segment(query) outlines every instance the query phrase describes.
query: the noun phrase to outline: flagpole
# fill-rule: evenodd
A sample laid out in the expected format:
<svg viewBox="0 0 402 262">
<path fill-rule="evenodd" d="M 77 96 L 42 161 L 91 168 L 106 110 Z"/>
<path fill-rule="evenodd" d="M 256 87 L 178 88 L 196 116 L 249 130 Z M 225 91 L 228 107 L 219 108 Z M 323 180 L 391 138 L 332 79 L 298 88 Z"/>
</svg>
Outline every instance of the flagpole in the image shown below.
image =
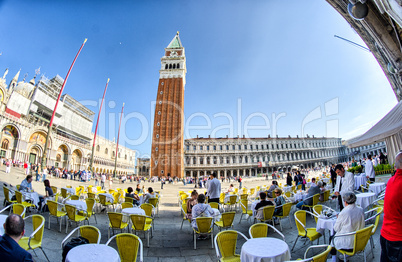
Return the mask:
<svg viewBox="0 0 402 262">
<path fill-rule="evenodd" d="M 107 81 L 104 91 L 100 106 L 99 112 L 98 114 L 96 126 L 94 134 L 92 150 L 91 158 L 90 162 L 90 166 L 89 168 L 92 173 L 93 174 L 94 174 L 93 165 L 94 152 L 96 139 L 98 127 L 100 116 L 104 100 L 106 92 L 110 78 L 108 78 Z"/>
<path fill-rule="evenodd" d="M 71 71 L 76 61 L 76 60 L 85 44 L 87 40 L 87 38 L 86 37 L 74 59 L 71 65 L 65 78 L 60 91 L 57 99 L 55 105 L 49 125 L 44 148 L 43 147 L 42 161 L 41 165 L 42 171 L 44 168 L 47 164 L 48 145 L 54 118 L 57 108 L 59 102 L 66 83 Z"/>
<path fill-rule="evenodd" d="M 118 154 L 119 138 L 120 132 L 121 122 L 123 114 L 124 106 L 124 102 L 123 104 L 120 118 L 119 127 L 117 141 L 116 149 L 115 158 L 114 177 L 115 176 L 116 178 L 117 170 L 117 158 Z"/>
</svg>

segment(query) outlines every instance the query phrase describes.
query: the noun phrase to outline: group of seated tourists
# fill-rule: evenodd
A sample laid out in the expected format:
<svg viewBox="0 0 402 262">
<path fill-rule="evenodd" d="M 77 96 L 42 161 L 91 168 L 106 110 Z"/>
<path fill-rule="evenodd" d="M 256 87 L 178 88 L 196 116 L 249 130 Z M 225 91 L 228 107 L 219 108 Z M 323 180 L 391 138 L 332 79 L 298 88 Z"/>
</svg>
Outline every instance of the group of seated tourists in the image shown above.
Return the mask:
<svg viewBox="0 0 402 262">
<path fill-rule="evenodd" d="M 142 188 L 141 190 L 139 183 L 136 188 L 135 193 L 132 187 L 128 187 L 127 190 L 127 194 L 126 192 L 125 197 L 130 197 L 134 199 L 133 204 L 138 206 L 139 204 L 140 206 L 140 199 L 139 194 L 143 193 Z M 149 187 L 146 194 L 144 194 L 143 199 L 143 203 L 149 203 L 149 199 L 151 198 L 155 198 L 156 196 L 154 192 L 152 187 Z"/>
</svg>

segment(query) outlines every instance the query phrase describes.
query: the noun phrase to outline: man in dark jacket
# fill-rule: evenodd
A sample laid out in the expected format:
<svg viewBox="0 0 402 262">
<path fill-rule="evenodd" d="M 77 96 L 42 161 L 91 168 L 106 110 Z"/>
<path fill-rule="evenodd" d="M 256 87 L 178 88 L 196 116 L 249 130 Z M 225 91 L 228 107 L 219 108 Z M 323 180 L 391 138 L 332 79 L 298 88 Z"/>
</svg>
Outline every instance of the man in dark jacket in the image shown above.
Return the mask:
<svg viewBox="0 0 402 262">
<path fill-rule="evenodd" d="M 3 236 L 0 236 L 0 247 L 1 261 L 26 262 L 32 261 L 32 255 L 21 247 L 18 243 L 24 234 L 25 230 L 24 229 L 24 221 L 21 216 L 16 214 L 12 214 L 8 216 L 4 225 L 5 233 Z"/>
<path fill-rule="evenodd" d="M 335 188 L 337 175 L 335 171 L 335 164 L 332 164 L 331 168 L 330 166 L 330 172 L 332 187 Z"/>
</svg>

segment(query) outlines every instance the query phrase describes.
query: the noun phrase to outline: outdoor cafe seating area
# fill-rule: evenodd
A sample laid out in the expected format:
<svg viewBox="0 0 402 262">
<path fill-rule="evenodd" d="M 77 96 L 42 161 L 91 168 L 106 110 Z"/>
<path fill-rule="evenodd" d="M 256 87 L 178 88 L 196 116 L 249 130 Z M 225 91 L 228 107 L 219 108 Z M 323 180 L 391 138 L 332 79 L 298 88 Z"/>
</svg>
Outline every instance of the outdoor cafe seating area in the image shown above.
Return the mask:
<svg viewBox="0 0 402 262">
<path fill-rule="evenodd" d="M 14 188 L 3 184 L 4 202 L 5 207 L 0 212 L 0 223 L 3 225 L 9 213 L 19 214 L 31 228 L 26 228 L 26 236 L 19 241 L 20 246 L 27 250 L 35 250 L 40 249 L 47 261 L 50 261 L 42 247 L 47 244 L 47 240 L 44 236 L 44 230 L 56 230 L 65 234 L 65 238 L 60 242 L 60 247 L 63 251 L 68 241 L 77 236 L 81 236 L 89 241 L 85 245 L 73 247 L 67 254 L 64 261 L 82 261 L 83 257 L 90 256 L 93 261 L 135 261 L 138 256 L 138 261 L 143 261 L 143 240 L 149 245 L 150 238 L 154 229 L 154 220 L 158 219 L 158 209 L 161 198 L 160 192 L 156 192 L 155 198 L 150 198 L 148 203 L 143 203 L 143 195 L 139 194 L 140 199 L 138 207 L 133 198 L 125 197 L 127 191 L 119 188 L 106 191 L 100 187 L 84 186 L 73 188 L 69 186 L 61 188 L 52 187 L 55 196 L 45 200 L 45 207 L 39 211 L 39 195 L 35 192 L 19 192 L 19 184 Z M 97 216 L 108 216 L 108 231 L 106 244 L 100 244 L 101 236 L 100 225 L 97 221 Z M 4 228 L 0 227 L 0 235 L 4 234 Z M 114 241 L 116 248 L 110 246 Z"/>
<path fill-rule="evenodd" d="M 313 182 L 308 178 L 305 191 L 301 185 L 288 186 L 278 183 L 286 202 L 280 206 L 265 206 L 255 211 L 255 207 L 259 201 L 259 192 L 267 192 L 270 186 L 261 181 L 260 185 L 253 187 L 234 188 L 232 193 L 223 188 L 218 203 L 210 203 L 214 217 L 200 217 L 195 219 L 197 230 L 191 226 L 191 220 L 186 217 L 188 200 L 193 190 L 177 191 L 176 209 L 180 219 L 168 219 L 170 224 L 175 224 L 169 232 L 171 241 L 175 241 L 175 236 L 180 234 L 180 241 L 191 243 L 193 250 L 209 248 L 215 252 L 217 261 L 294 261 L 298 259 L 305 261 L 326 261 L 333 246 L 334 225 L 339 211 L 336 200 L 332 199 L 333 191 L 329 176 L 317 176 L 315 181 L 322 181 L 326 183 L 325 191 L 312 197 L 313 204 L 302 210 L 296 209 L 296 203 L 307 198 L 306 192 Z M 163 219 L 164 212 L 159 213 L 159 207 L 163 197 L 159 191 L 146 204 L 141 193 L 138 207 L 132 198 L 125 197 L 127 190 L 119 188 L 102 191 L 101 187 L 89 186 L 52 188 L 56 195 L 51 199 L 45 199 L 45 207 L 38 211 L 39 195 L 35 192 L 20 192 L 18 186 L 3 185 L 4 201 L 5 206 L 0 213 L 0 223 L 4 223 L 9 213 L 20 214 L 26 222 L 26 233 L 19 243 L 24 249 L 32 251 L 40 261 L 51 261 L 43 248 L 51 242 L 46 236 L 51 232 L 63 235 L 63 239 L 57 242 L 61 250 L 65 250 L 71 240 L 81 236 L 87 240 L 84 244 L 71 248 L 65 256 L 65 261 L 82 261 L 82 257 L 89 257 L 95 261 L 146 261 L 145 254 L 158 245 L 161 232 L 165 233 L 166 227 L 165 222 L 158 224 Z M 385 183 L 370 183 L 367 181 L 355 190 L 357 198 L 356 204 L 365 209 L 366 227 L 353 233 L 357 238 L 353 251 L 348 253 L 338 250 L 338 255 L 358 256 L 360 262 L 373 255 L 374 243 L 373 236 L 376 232 L 381 218 L 384 194 L 386 187 Z M 274 215 L 274 209 L 282 206 L 282 215 Z M 205 193 L 205 189 L 201 188 L 198 193 Z M 4 230 L 1 226 L 0 234 L 4 234 Z"/>
<path fill-rule="evenodd" d="M 190 220 L 186 218 L 186 201 L 190 198 L 191 192 L 178 191 L 178 202 L 180 207 L 182 219 L 181 230 L 193 230 L 195 250 L 199 241 L 195 236 L 201 234 L 211 234 L 211 248 L 215 249 L 217 258 L 221 261 L 301 261 L 324 261 L 331 258 L 330 252 L 333 245 L 334 226 L 339 212 L 336 200 L 332 199 L 333 191 L 329 176 L 315 178 L 317 182 L 321 180 L 326 183 L 326 189 L 321 193 L 324 197 L 320 202 L 320 193 L 313 196 L 313 204 L 305 210 L 296 209 L 296 203 L 307 199 L 307 193 L 302 189 L 302 185 L 287 186 L 279 184 L 286 202 L 282 207 L 283 213 L 279 216 L 274 215 L 275 206 L 266 206 L 255 211 L 255 207 L 259 200 L 259 193 L 268 191 L 269 185 L 264 184 L 251 188 L 235 188 L 233 192 L 221 193 L 219 203 L 209 203 L 214 211 L 214 217 L 204 223 L 199 223 L 198 230 L 192 229 Z M 364 209 L 366 227 L 356 232 L 351 232 L 357 239 L 352 252 L 346 252 L 338 249 L 338 255 L 359 256 L 358 261 L 363 261 L 370 255 L 374 256 L 374 245 L 373 236 L 378 228 L 383 209 L 383 200 L 385 192 L 386 183 L 370 183 L 366 181 L 355 192 L 357 199 L 356 204 Z M 297 235 L 296 240 L 291 244 L 286 238 L 290 231 Z M 296 257 L 293 252 L 303 250 L 304 256 Z M 312 182 L 308 178 L 306 185 L 308 190 Z M 244 232 L 244 223 L 248 227 L 248 231 Z M 262 213 L 262 217 L 257 216 L 258 211 Z M 205 217 L 195 219 L 205 221 Z"/>
</svg>

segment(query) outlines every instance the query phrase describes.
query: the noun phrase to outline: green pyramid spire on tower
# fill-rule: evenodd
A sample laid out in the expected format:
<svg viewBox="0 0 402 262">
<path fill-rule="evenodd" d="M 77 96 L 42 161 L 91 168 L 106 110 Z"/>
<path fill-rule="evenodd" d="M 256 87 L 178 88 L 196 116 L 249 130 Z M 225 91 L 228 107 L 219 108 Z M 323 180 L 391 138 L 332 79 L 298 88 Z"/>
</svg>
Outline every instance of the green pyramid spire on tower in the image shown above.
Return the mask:
<svg viewBox="0 0 402 262">
<path fill-rule="evenodd" d="M 181 48 L 183 47 L 180 40 L 179 35 L 179 31 L 177 31 L 177 33 L 173 39 L 170 43 L 167 48 Z"/>
</svg>

